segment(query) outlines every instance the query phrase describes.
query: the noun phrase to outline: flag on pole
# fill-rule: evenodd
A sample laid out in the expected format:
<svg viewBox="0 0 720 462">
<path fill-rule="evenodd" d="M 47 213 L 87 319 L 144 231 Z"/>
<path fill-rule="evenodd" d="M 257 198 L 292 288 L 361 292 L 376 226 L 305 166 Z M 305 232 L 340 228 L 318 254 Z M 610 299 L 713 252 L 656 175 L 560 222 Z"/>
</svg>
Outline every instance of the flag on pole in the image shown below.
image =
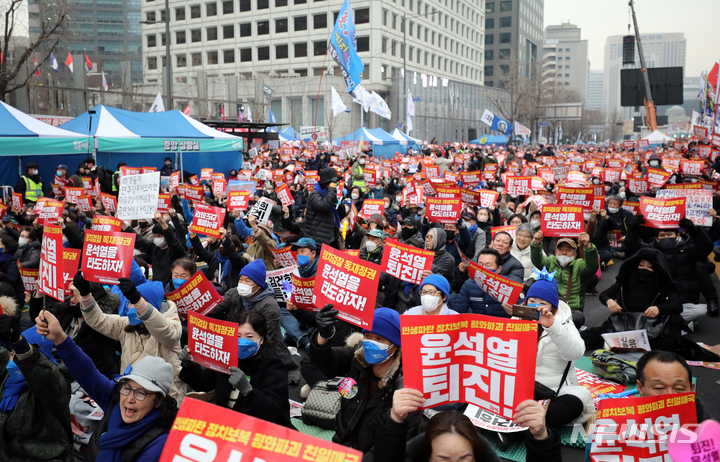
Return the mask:
<svg viewBox="0 0 720 462">
<path fill-rule="evenodd" d="M 356 44 L 356 33 L 353 13 L 349 5 L 349 0 L 344 0 L 343 6 L 339 12 L 328 46 L 328 51 L 337 64 L 339 65 L 349 92 L 353 93 L 355 89 L 359 84 L 364 70 L 364 64 L 357 53 Z"/>
<path fill-rule="evenodd" d="M 489 126 L 492 126 L 494 118 L 495 117 L 489 110 L 485 109 L 483 115 L 482 115 L 480 120 L 484 123 Z"/>
<path fill-rule="evenodd" d="M 577 146 L 581 141 L 581 136 L 582 132 L 579 132 L 577 138 L 576 142 L 575 143 Z"/>
<path fill-rule="evenodd" d="M 383 117 L 389 119 L 391 118 L 391 112 L 387 104 L 381 96 L 374 91 L 373 90 L 372 95 L 375 100 L 374 104 L 370 106 L 370 111 L 374 112 Z"/>
<path fill-rule="evenodd" d="M 183 111 L 184 114 L 189 116 L 191 112 L 190 111 L 190 106 L 188 103 L 186 107 Z"/>
<path fill-rule="evenodd" d="M 415 116 L 415 108 L 413 99 L 412 95 L 409 90 L 407 96 L 406 113 L 406 117 L 407 121 L 406 126 L 406 134 L 409 134 L 414 128 L 412 121 L 412 117 Z"/>
<path fill-rule="evenodd" d="M 273 124 L 276 123 L 276 119 L 271 108 L 270 107 L 269 114 L 269 122 Z M 275 127 L 270 127 L 266 130 L 269 132 L 277 132 L 279 131 L 277 126 L 273 126 Z"/>
<path fill-rule="evenodd" d="M 68 52 L 68 54 L 67 58 L 65 62 L 66 65 L 69 69 L 71 73 L 74 73 L 73 64 L 73 60 L 72 56 L 70 52 Z"/>
<path fill-rule="evenodd" d="M 57 61 L 55 57 L 53 52 L 51 52 L 50 59 L 50 67 L 57 73 L 59 73 L 59 66 Z"/>
<path fill-rule="evenodd" d="M 244 114 L 242 110 L 242 109 L 239 108 L 238 111 L 238 121 L 243 122 L 244 120 Z"/>
<path fill-rule="evenodd" d="M 559 136 L 560 144 L 562 144 L 563 132 L 562 124 L 563 123 L 559 122 Z"/>
<path fill-rule="evenodd" d="M 246 107 L 246 121 L 252 123 L 253 121 L 252 114 L 251 105 L 248 104 Z"/>
<path fill-rule="evenodd" d="M 104 73 L 104 68 L 102 71 L 102 83 L 104 91 L 108 91 L 109 86 Z"/>
<path fill-rule="evenodd" d="M 332 105 L 333 117 L 335 117 L 339 114 L 345 112 L 349 113 L 350 109 L 344 104 L 340 96 L 333 85 L 331 88 L 331 99 Z"/>
<path fill-rule="evenodd" d="M 350 94 L 353 96 L 353 102 L 360 104 L 363 108 L 365 112 L 369 111 L 371 106 L 376 102 L 372 94 L 367 91 L 362 85 L 357 85 L 354 92 Z"/>
<path fill-rule="evenodd" d="M 159 92 L 156 97 L 149 111 L 150 112 L 163 112 L 165 111 L 164 104 L 162 98 L 161 92 Z"/>
<path fill-rule="evenodd" d="M 220 110 L 221 116 L 221 120 L 224 121 L 226 120 L 224 106 L 225 105 L 221 106 L 221 112 Z"/>
<path fill-rule="evenodd" d="M 39 68 L 37 59 L 35 54 L 33 55 L 34 61 L 34 66 L 35 70 L 34 71 L 34 75 L 37 77 L 35 78 L 41 79 L 41 72 Z"/>
<path fill-rule="evenodd" d="M 515 132 L 517 136 L 519 136 L 524 137 L 522 138 L 529 137 L 531 134 L 531 130 L 516 121 L 515 122 Z"/>
<path fill-rule="evenodd" d="M 87 71 L 90 72 L 93 70 L 92 64 L 89 58 L 85 52 L 84 58 L 85 56 L 85 66 Z"/>
<path fill-rule="evenodd" d="M 511 136 L 514 126 L 508 121 L 494 114 L 493 120 L 491 125 L 491 129 L 502 132 L 505 136 Z"/>
</svg>

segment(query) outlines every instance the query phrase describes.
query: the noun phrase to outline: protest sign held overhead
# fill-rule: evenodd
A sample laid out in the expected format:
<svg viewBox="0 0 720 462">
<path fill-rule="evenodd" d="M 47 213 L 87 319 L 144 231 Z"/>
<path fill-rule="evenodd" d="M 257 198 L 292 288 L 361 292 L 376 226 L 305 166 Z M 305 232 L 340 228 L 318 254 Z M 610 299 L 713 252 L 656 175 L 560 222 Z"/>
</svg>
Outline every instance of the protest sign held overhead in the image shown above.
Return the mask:
<svg viewBox="0 0 720 462">
<path fill-rule="evenodd" d="M 400 243 L 391 239 L 387 239 L 385 244 L 381 266 L 382 271 L 401 280 L 415 284 L 419 284 L 422 280 L 421 274 L 425 271 L 430 271 L 435 253 L 430 250 L 419 249 L 415 247 Z"/>
<path fill-rule="evenodd" d="M 458 198 L 453 199 L 453 198 L 446 199 L 430 197 L 426 197 L 427 211 L 427 217 L 430 222 L 437 223 L 455 223 L 459 220 L 462 209 L 462 200 Z"/>
<path fill-rule="evenodd" d="M 543 218 L 541 228 L 544 236 L 561 237 L 577 237 L 584 232 L 585 225 L 583 215 L 583 207 L 576 205 L 546 205 L 543 209 Z"/>
<path fill-rule="evenodd" d="M 64 303 L 63 259 L 62 248 L 63 241 L 62 238 L 62 228 L 54 225 L 45 225 L 44 230 L 41 247 L 38 287 L 38 291 Z"/>
<path fill-rule="evenodd" d="M 125 175 L 121 176 L 119 180 L 119 188 L 117 210 L 117 217 L 123 220 L 144 219 L 153 218 L 154 214 L 157 210 L 160 180 L 160 172 L 149 173 L 129 176 Z"/>
<path fill-rule="evenodd" d="M 88 230 L 85 234 L 83 250 L 82 269 L 85 280 L 107 284 L 117 284 L 119 279 L 128 277 L 130 273 L 136 235 L 133 233 L 111 232 Z"/>
<path fill-rule="evenodd" d="M 643 214 L 646 220 L 644 226 L 655 228 L 679 228 L 679 221 L 685 217 L 685 206 L 686 198 L 663 199 L 659 199 L 642 196 L 640 198 L 639 214 Z"/>
<path fill-rule="evenodd" d="M 166 294 L 167 299 L 175 303 L 181 320 L 185 320 L 189 311 L 202 315 L 207 315 L 223 300 L 215 287 L 206 277 L 203 272 L 199 270 L 189 279 L 185 283 L 175 290 Z"/>
<path fill-rule="evenodd" d="M 269 219 L 272 212 L 272 209 L 275 204 L 276 203 L 272 200 L 264 197 L 257 201 L 248 214 L 255 217 L 258 223 L 267 224 Z"/>
<path fill-rule="evenodd" d="M 192 361 L 212 370 L 226 374 L 230 374 L 229 367 L 237 367 L 238 361 L 238 347 L 237 336 L 238 324 L 209 318 L 192 311 L 187 311 L 189 349 Z"/>
<path fill-rule="evenodd" d="M 198 234 L 206 235 L 219 238 L 221 236 L 220 231 L 224 223 L 226 212 L 226 208 L 213 207 L 202 204 L 197 204 L 195 207 L 194 215 L 192 224 L 190 228 L 191 232 Z"/>
</svg>

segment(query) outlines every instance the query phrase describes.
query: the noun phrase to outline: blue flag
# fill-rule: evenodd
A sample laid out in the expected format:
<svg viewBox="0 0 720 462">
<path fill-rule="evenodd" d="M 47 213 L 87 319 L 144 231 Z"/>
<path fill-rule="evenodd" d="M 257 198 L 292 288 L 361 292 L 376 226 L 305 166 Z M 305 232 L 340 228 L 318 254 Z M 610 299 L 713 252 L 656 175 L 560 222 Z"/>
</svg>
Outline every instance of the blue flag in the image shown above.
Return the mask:
<svg viewBox="0 0 720 462">
<path fill-rule="evenodd" d="M 272 109 L 270 109 L 269 114 L 269 122 L 272 123 L 276 123 L 276 120 L 274 115 L 272 111 Z M 276 126 L 272 127 L 270 127 L 266 130 L 269 132 L 278 132 L 278 127 Z"/>
<path fill-rule="evenodd" d="M 361 76 L 364 69 L 364 64 L 357 53 L 354 17 L 349 5 L 349 0 L 345 0 L 337 18 L 328 47 L 328 50 L 335 61 L 340 67 L 349 92 L 352 93 L 359 84 L 361 80 Z"/>
<path fill-rule="evenodd" d="M 491 129 L 502 132 L 507 136 L 510 136 L 514 127 L 510 122 L 496 115 L 495 115 L 492 122 Z"/>
</svg>

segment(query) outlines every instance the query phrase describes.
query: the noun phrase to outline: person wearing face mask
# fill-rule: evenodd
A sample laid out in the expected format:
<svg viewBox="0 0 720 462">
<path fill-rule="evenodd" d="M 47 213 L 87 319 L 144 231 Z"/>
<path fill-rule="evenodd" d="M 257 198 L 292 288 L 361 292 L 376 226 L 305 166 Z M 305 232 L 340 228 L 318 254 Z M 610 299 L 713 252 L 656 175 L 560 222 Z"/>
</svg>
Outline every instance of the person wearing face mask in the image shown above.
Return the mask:
<svg viewBox="0 0 720 462">
<path fill-rule="evenodd" d="M 573 311 L 573 316 L 577 323 L 583 318 L 582 312 L 585 302 L 585 291 L 587 282 L 597 271 L 599 267 L 599 261 L 596 247 L 591 243 L 589 235 L 583 232 L 578 238 L 578 242 L 584 247 L 584 259 L 577 258 L 577 245 L 572 238 L 561 238 L 557 240 L 555 254 L 551 256 L 543 256 L 542 249 L 543 233 L 539 231 L 535 234 L 531 248 L 531 258 L 535 268 L 540 269 L 544 267 L 551 272 L 555 270 L 560 296 L 570 307 Z"/>
<path fill-rule="evenodd" d="M 352 201 L 353 201 L 355 205 L 357 210 L 360 211 L 364 203 L 365 195 L 362 190 L 359 186 L 353 186 L 350 193 L 350 197 Z"/>
<path fill-rule="evenodd" d="M 163 286 L 171 282 L 172 278 L 171 271 L 172 263 L 185 255 L 185 250 L 176 236 L 174 229 L 167 224 L 160 212 L 155 212 L 155 219 L 157 222 L 152 229 L 153 233 L 153 240 L 149 241 L 139 236 L 136 237 L 135 244 L 135 248 L 150 257 L 149 262 L 153 269 L 153 280 L 162 282 Z M 126 232 L 135 232 L 124 224 L 122 229 Z"/>
<path fill-rule="evenodd" d="M 29 226 L 25 226 L 21 229 L 18 241 L 18 249 L 15 255 L 19 264 L 22 268 L 33 269 L 39 268 L 41 248 L 41 244 L 37 239 L 37 235 L 35 229 Z"/>
<path fill-rule="evenodd" d="M 192 354 L 186 345 L 180 355 L 182 366 L 179 377 L 194 390 L 202 392 L 215 391 L 214 403 L 219 406 L 232 409 L 243 414 L 290 428 L 294 428 L 291 423 L 288 397 L 287 372 L 283 363 L 268 336 L 268 328 L 264 315 L 256 310 L 236 312 L 229 321 L 238 323 L 238 365 L 230 367 L 230 376 L 205 368 L 192 361 Z"/>
<path fill-rule="evenodd" d="M 486 248 L 486 234 L 484 230 L 479 227 L 476 215 L 468 211 L 461 214 L 461 218 L 464 226 L 466 228 L 472 243 L 472 255 L 465 255 L 469 258 L 473 260 L 478 256 L 480 251 Z"/>
<path fill-rule="evenodd" d="M 172 160 L 169 156 L 164 159 L 164 163 L 160 171 L 160 176 L 171 176 L 174 171 L 173 165 L 172 164 Z"/>
<path fill-rule="evenodd" d="M 649 168 L 653 168 L 657 169 L 661 168 L 662 164 L 662 161 L 659 155 L 655 153 L 653 153 L 649 158 L 647 163 Z"/>
<path fill-rule="evenodd" d="M 451 223 L 445 223 L 443 226 L 446 238 L 446 251 L 454 257 L 455 265 L 459 265 L 462 261 L 460 252 L 467 256 L 474 253 L 474 248 L 472 240 L 469 235 L 468 230 L 462 224 L 462 220 L 458 220 L 459 224 Z"/>
<path fill-rule="evenodd" d="M 534 266 L 532 262 L 530 245 L 536 230 L 530 223 L 522 223 L 516 230 L 516 235 L 510 250 L 510 254 L 522 264 L 524 269 L 524 277 L 523 282 L 526 283 L 534 277 Z"/>
<path fill-rule="evenodd" d="M 153 233 L 153 224 L 149 223 L 147 219 L 142 219 L 138 221 L 138 225 L 133 227 L 133 230 L 144 239 L 151 240 L 154 238 Z"/>
<path fill-rule="evenodd" d="M 362 340 L 357 333 L 346 340 L 347 346 L 331 347 L 329 342 L 336 334 L 337 311 L 330 304 L 323 307 L 317 316 L 318 331 L 313 335 L 310 350 L 310 359 L 329 377 L 343 376 L 351 378 L 357 384 L 357 392 L 353 397 L 341 399 L 341 408 L 336 417 L 337 428 L 332 442 L 357 449 L 365 454 L 374 447 L 374 434 L 379 415 L 392 407 L 392 398 L 395 391 L 403 387 L 400 317 L 396 310 L 383 307 L 375 309 L 371 330 L 363 329 Z M 413 430 L 419 423 L 422 416 L 421 412 L 413 412 L 407 419 L 409 427 Z M 361 346 L 357 347 L 361 340 Z"/>
<path fill-rule="evenodd" d="M 494 213 L 489 208 L 483 207 L 478 210 L 476 215 L 477 219 L 476 222 L 479 230 L 485 233 L 485 245 L 484 249 L 488 247 L 492 240 L 492 236 L 491 227 L 496 226 Z M 499 210 L 496 210 L 498 217 L 498 223 L 500 219 L 499 216 Z M 476 256 L 479 254 L 476 252 Z"/>
<path fill-rule="evenodd" d="M 432 274 L 423 279 L 419 287 L 421 303 L 421 305 L 409 309 L 402 314 L 409 315 L 435 315 L 458 314 L 455 310 L 449 308 L 447 302 L 450 295 L 450 285 L 447 279 L 440 275 Z"/>
<path fill-rule="evenodd" d="M 356 162 L 352 165 L 351 170 L 352 186 L 360 188 L 361 192 L 364 193 L 366 192 L 366 185 L 364 175 L 364 168 L 366 164 L 367 160 L 367 156 L 365 152 L 361 152 L 357 157 Z"/>
<path fill-rule="evenodd" d="M 624 198 L 618 195 L 612 195 L 607 198 L 607 202 L 606 213 L 603 215 L 603 211 L 600 212 L 604 217 L 610 231 L 619 230 L 621 234 L 621 239 L 617 242 L 621 245 L 612 249 L 614 258 L 625 258 L 625 246 L 624 242 L 627 232 L 633 221 L 633 214 L 622 208 Z"/>
<path fill-rule="evenodd" d="M 392 197 L 386 194 L 383 198 L 385 207 L 384 210 L 384 215 L 387 220 L 389 224 L 396 227 L 398 223 L 398 218 L 399 204 L 394 203 Z"/>
<path fill-rule="evenodd" d="M 376 228 L 369 231 L 366 235 L 364 247 L 360 249 L 359 258 L 366 261 L 377 264 L 379 265 L 382 261 L 382 257 L 384 248 L 385 232 L 378 228 Z"/>
<path fill-rule="evenodd" d="M 497 300 L 488 294 L 472 279 L 467 279 L 462 286 L 457 296 L 452 302 L 453 309 L 459 313 L 465 313 L 480 314 L 505 318 L 509 318 L 510 316 L 503 307 L 501 302 Z M 502 271 L 501 256 L 497 250 L 489 248 L 481 251 L 477 263 L 489 271 L 498 274 Z"/>
<path fill-rule="evenodd" d="M 22 195 L 23 203 L 35 203 L 40 197 L 45 196 L 45 189 L 42 178 L 39 175 L 38 168 L 38 164 L 34 162 L 29 162 L 26 167 L 26 172 L 19 179 L 15 187 L 14 192 Z"/>
<path fill-rule="evenodd" d="M 422 233 L 418 229 L 417 225 L 417 221 L 414 217 L 408 216 L 403 219 L 400 223 L 400 233 L 399 242 L 404 243 L 411 239 L 418 239 L 422 240 Z"/>
<path fill-rule="evenodd" d="M 433 227 L 428 230 L 425 236 L 425 249 L 434 251 L 435 253 L 433 260 L 431 272 L 434 274 L 439 274 L 443 276 L 447 279 L 451 279 L 456 265 L 454 257 L 446 250 L 447 236 L 443 228 Z M 428 220 L 424 216 L 423 221 Z"/>
<path fill-rule="evenodd" d="M 320 171 L 318 180 L 308 197 L 306 213 L 300 228 L 302 237 L 309 237 L 315 240 L 319 245 L 328 244 L 334 247 L 338 247 L 337 231 L 340 227 L 340 221 L 345 215 L 345 207 L 337 207 L 337 183 L 340 177 L 334 168 L 328 168 Z"/>
</svg>

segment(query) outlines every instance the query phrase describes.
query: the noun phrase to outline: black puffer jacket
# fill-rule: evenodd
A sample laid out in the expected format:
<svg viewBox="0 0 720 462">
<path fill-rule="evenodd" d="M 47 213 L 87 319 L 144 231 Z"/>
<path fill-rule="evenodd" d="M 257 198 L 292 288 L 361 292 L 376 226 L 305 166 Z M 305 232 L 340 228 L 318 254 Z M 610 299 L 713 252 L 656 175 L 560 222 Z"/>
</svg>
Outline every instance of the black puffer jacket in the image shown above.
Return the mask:
<svg viewBox="0 0 720 462">
<path fill-rule="evenodd" d="M 319 191 L 313 190 L 308 197 L 305 219 L 301 227 L 303 236 L 313 238 L 318 245 L 323 244 L 329 244 L 336 240 L 335 231 L 335 219 L 333 211 L 337 202 L 337 192 L 335 187 L 328 187 L 324 197 Z M 344 207 L 340 207 L 338 211 L 344 215 Z"/>
<path fill-rule="evenodd" d="M 39 268 L 41 249 L 41 242 L 35 240 L 28 243 L 22 247 L 19 248 L 15 254 L 21 267 L 29 269 L 35 269 Z"/>
</svg>

